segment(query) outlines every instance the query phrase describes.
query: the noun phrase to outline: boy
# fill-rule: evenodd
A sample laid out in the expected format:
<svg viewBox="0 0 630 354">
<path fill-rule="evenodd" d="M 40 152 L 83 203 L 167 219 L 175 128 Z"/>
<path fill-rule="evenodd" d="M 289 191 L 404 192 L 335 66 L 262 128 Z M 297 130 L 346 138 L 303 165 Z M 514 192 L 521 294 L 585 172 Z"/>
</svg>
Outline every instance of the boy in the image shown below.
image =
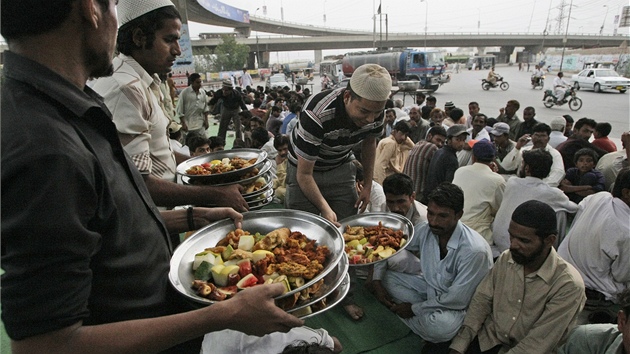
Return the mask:
<svg viewBox="0 0 630 354">
<path fill-rule="evenodd" d="M 203 155 L 211 152 L 208 139 L 202 136 L 195 134 L 190 134 L 187 138 L 186 144 L 189 148 L 191 155 L 191 157 L 195 157 Z"/>
<path fill-rule="evenodd" d="M 597 164 L 598 156 L 596 152 L 588 148 L 584 148 L 577 151 L 574 157 L 576 167 L 569 168 L 566 173 L 565 179 L 560 183 L 560 189 L 564 191 L 572 202 L 578 203 L 587 196 L 601 191 L 605 190 L 605 179 L 602 173 L 594 168 Z"/>
<path fill-rule="evenodd" d="M 221 151 L 224 150 L 225 146 L 225 140 L 221 137 L 217 136 L 213 136 L 208 139 L 209 147 L 211 152 Z"/>
<path fill-rule="evenodd" d="M 617 148 L 614 142 L 608 138 L 608 136 L 612 129 L 612 125 L 606 122 L 602 123 L 598 123 L 595 128 L 593 135 L 595 139 L 593 140 L 592 144 L 599 148 L 600 148 L 608 152 L 616 152 Z"/>
</svg>

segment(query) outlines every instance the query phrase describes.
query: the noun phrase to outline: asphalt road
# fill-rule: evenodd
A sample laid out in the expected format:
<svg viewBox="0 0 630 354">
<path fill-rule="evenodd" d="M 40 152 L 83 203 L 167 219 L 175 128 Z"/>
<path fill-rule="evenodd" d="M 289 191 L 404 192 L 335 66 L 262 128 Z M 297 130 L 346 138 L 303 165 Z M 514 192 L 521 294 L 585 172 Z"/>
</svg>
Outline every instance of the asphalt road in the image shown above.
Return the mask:
<svg viewBox="0 0 630 354">
<path fill-rule="evenodd" d="M 502 76 L 511 85 L 506 92 L 496 87 L 485 92 L 481 87 L 481 80 L 487 76 L 488 70 L 474 71 L 463 70 L 458 73 L 451 73 L 451 82 L 442 86 L 433 94 L 437 99 L 437 106 L 442 108 L 447 101 L 451 101 L 458 107 L 468 112 L 468 103 L 475 100 L 480 104 L 481 112 L 490 117 L 495 117 L 499 115 L 499 108 L 504 107 L 508 100 L 515 99 L 520 102 L 520 110 L 516 113 L 522 118 L 522 110 L 529 105 L 536 109 L 536 119 L 542 122 L 549 123 L 552 118 L 567 114 L 571 115 L 575 120 L 584 117 L 592 118 L 599 122 L 607 121 L 612 125 L 613 129 L 609 137 L 617 142 L 620 148 L 619 138 L 623 132 L 630 130 L 630 93 L 621 94 L 617 91 L 610 91 L 598 93 L 588 90 L 579 90 L 577 96 L 583 100 L 583 107 L 577 112 L 571 111 L 567 105 L 549 108 L 544 107 L 542 99 L 544 94 L 543 90 L 531 88 L 530 81 L 531 72 L 519 71 L 517 66 L 498 66 L 495 71 Z M 552 82 L 557 73 L 553 72 L 546 76 L 545 89 L 551 89 Z M 405 105 L 413 105 L 413 99 L 408 94 L 405 98 Z M 403 93 L 398 93 L 395 98 L 403 98 Z M 566 73 L 565 78 L 570 78 L 573 73 Z"/>
</svg>

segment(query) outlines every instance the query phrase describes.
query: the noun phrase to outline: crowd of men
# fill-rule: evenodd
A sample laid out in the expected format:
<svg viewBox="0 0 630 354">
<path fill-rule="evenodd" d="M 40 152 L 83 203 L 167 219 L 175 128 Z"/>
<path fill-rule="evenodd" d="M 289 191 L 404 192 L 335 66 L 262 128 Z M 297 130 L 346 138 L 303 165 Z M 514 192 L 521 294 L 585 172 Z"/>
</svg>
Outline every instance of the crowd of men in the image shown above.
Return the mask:
<svg viewBox="0 0 630 354">
<path fill-rule="evenodd" d="M 358 66 L 346 87 L 312 94 L 305 89 L 255 87 L 245 69 L 239 86 L 227 79 L 216 93 L 202 89 L 200 74 L 189 75 L 189 87 L 176 94 L 166 76 L 180 53 L 181 17 L 170 0 L 68 0 L 61 2 L 2 0 L 2 35 L 7 41 L 2 92 L 2 267 L 2 316 L 14 353 L 45 352 L 198 352 L 202 346 L 208 351 L 229 352 L 234 342 L 278 352 L 298 339 L 325 344 L 324 350 L 339 352 L 342 344 L 323 330 L 313 330 L 274 305 L 273 298 L 284 291 L 280 284 L 260 285 L 239 293 L 232 299 L 201 309 L 191 309 L 168 285 L 169 259 L 183 232 L 194 230 L 220 219 L 231 218 L 238 228 L 248 207 L 239 184 L 227 187 L 185 185 L 176 179 L 175 167 L 186 159 L 225 148 L 228 130 L 236 132 L 233 148 L 250 147 L 267 151 L 273 163 L 277 201 L 287 208 L 315 213 L 337 225 L 346 217 L 369 210 L 398 213 L 416 225 L 413 241 L 402 251 L 372 268 L 366 283 L 378 299 L 425 341 L 423 353 L 589 353 L 587 343 L 606 349 L 630 350 L 630 167 L 630 132 L 621 136 L 623 151 L 609 140 L 610 124 L 588 118 L 556 117 L 549 125 L 536 121 L 534 107 L 526 107 L 519 119 L 520 102 L 511 100 L 491 119 L 475 101 L 468 104 L 468 116 L 451 102 L 437 109 L 437 98 L 419 94 L 411 108 L 392 98 L 390 73 L 375 63 Z M 573 328 L 585 304 L 594 310 L 620 307 L 618 326 Z M 353 319 L 360 319 L 364 313 L 349 297 L 342 305 Z M 207 137 L 212 115 L 219 121 L 218 136 Z"/>
</svg>

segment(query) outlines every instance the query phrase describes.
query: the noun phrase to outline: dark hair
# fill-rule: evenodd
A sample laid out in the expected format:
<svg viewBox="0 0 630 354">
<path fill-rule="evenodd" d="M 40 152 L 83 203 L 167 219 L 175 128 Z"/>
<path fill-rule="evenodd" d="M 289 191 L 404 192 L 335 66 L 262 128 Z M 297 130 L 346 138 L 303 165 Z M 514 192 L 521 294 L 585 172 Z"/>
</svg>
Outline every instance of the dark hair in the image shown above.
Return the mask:
<svg viewBox="0 0 630 354">
<path fill-rule="evenodd" d="M 382 186 L 385 194 L 400 195 L 404 195 L 411 196 L 414 191 L 413 180 L 408 175 L 401 173 L 395 173 L 390 175 L 384 179 Z"/>
<path fill-rule="evenodd" d="M 464 114 L 463 110 L 459 108 L 453 108 L 449 113 L 450 118 L 454 120 L 455 121 L 460 119 Z"/>
<path fill-rule="evenodd" d="M 289 111 L 292 113 L 296 113 L 296 114 L 301 111 L 302 107 L 302 105 L 299 101 L 295 100 L 296 101 L 291 101 L 289 105 Z"/>
<path fill-rule="evenodd" d="M 551 235 L 557 235 L 557 223 L 556 212 L 548 205 L 542 202 L 535 200 L 529 200 L 519 205 L 514 211 L 511 217 L 511 220 L 520 225 L 531 228 L 534 228 L 536 234 L 539 238 L 544 239 Z"/>
<path fill-rule="evenodd" d="M 200 74 L 196 73 L 193 73 L 188 76 L 188 86 L 190 86 L 196 80 L 201 78 Z"/>
<path fill-rule="evenodd" d="M 437 102 L 437 98 L 433 96 L 428 96 L 426 99 L 427 102 Z"/>
<path fill-rule="evenodd" d="M 614 186 L 611 194 L 615 197 L 620 198 L 622 197 L 622 189 L 630 189 L 630 167 L 627 167 L 620 170 L 615 181 Z"/>
<path fill-rule="evenodd" d="M 256 129 L 252 130 L 251 135 L 252 141 L 256 141 L 261 144 L 259 145 L 261 146 L 268 142 L 270 138 L 269 137 L 268 130 L 263 127 L 257 127 Z"/>
<path fill-rule="evenodd" d="M 408 134 L 411 132 L 411 128 L 407 122 L 403 121 L 399 121 L 393 126 L 392 130 L 394 130 L 398 131 L 402 133 Z"/>
<path fill-rule="evenodd" d="M 266 125 L 265 124 L 263 119 L 257 116 L 252 116 L 250 120 L 250 124 L 251 122 L 255 122 L 261 125 L 262 126 Z"/>
<path fill-rule="evenodd" d="M 223 137 L 217 136 L 212 136 L 208 139 L 209 147 L 212 149 L 219 147 L 224 147 L 225 145 L 225 140 Z"/>
<path fill-rule="evenodd" d="M 206 144 L 210 145 L 209 140 L 206 138 L 197 134 L 192 133 L 194 134 L 189 134 L 186 138 L 186 145 L 188 146 L 191 153 L 195 151 L 197 148 Z"/>
<path fill-rule="evenodd" d="M 282 112 L 282 109 L 279 107 L 274 105 L 273 107 L 272 105 L 271 112 Z"/>
<path fill-rule="evenodd" d="M 526 107 L 523 111 L 527 110 L 531 110 L 534 114 L 536 113 L 535 108 L 531 106 Z"/>
<path fill-rule="evenodd" d="M 438 135 L 442 136 L 446 138 L 447 137 L 447 133 L 445 128 L 442 126 L 434 126 L 430 128 L 427 133 L 427 138 L 430 134 L 432 136 Z"/>
<path fill-rule="evenodd" d="M 390 109 L 386 109 L 385 111 L 386 115 L 388 113 L 393 113 L 395 117 L 396 115 L 396 111 L 392 108 L 388 108 Z"/>
<path fill-rule="evenodd" d="M 277 135 L 274 137 L 274 141 L 273 144 L 275 149 L 276 147 L 276 150 L 282 146 L 284 145 L 288 145 L 290 144 L 290 140 L 288 136 L 289 135 L 279 134 L 281 135 Z"/>
<path fill-rule="evenodd" d="M 73 4 L 76 0 L 58 0 L 54 1 L 46 0 L 2 0 L 1 5 L 1 11 L 0 30 L 1 34 L 9 43 L 13 40 L 25 37 L 43 34 L 58 28 L 67 20 L 72 10 Z M 107 14 L 109 7 L 109 0 L 97 0 L 103 11 Z"/>
<path fill-rule="evenodd" d="M 335 352 L 323 344 L 315 342 L 311 343 L 303 340 L 299 340 L 292 343 L 286 346 L 280 354 L 332 354 Z"/>
<path fill-rule="evenodd" d="M 479 103 L 475 101 L 471 101 L 468 105 L 468 106 L 472 105 L 476 105 L 479 106 Z"/>
<path fill-rule="evenodd" d="M 255 98 L 257 99 L 254 99 L 253 103 L 253 107 L 256 108 L 260 108 L 262 104 L 262 102 L 259 98 Z"/>
<path fill-rule="evenodd" d="M 167 6 L 158 8 L 130 21 L 119 28 L 117 39 L 117 52 L 127 55 L 131 55 L 133 51 L 141 48 L 133 42 L 134 29 L 140 29 L 146 37 L 144 49 L 151 49 L 156 38 L 155 34 L 158 30 L 162 29 L 166 20 L 177 19 L 181 20 L 181 17 L 177 9 L 173 6 Z"/>
<path fill-rule="evenodd" d="M 553 158 L 549 152 L 543 149 L 534 149 L 527 151 L 523 151 L 522 156 L 524 163 L 524 165 L 529 167 L 529 171 L 532 177 L 542 179 L 546 178 L 549 174 L 551 170 L 553 163 Z"/>
<path fill-rule="evenodd" d="M 506 103 L 509 104 L 511 104 L 515 106 L 515 107 L 517 111 L 520 107 L 520 103 L 516 100 L 510 100 Z"/>
<path fill-rule="evenodd" d="M 296 83 L 295 90 L 297 91 L 301 91 L 301 87 L 302 89 L 301 85 L 297 84 Z"/>
<path fill-rule="evenodd" d="M 595 131 L 599 133 L 602 137 L 607 137 L 610 133 L 612 129 L 612 127 L 610 123 L 604 122 L 602 123 L 597 123 L 596 128 L 595 126 Z"/>
<path fill-rule="evenodd" d="M 473 118 L 472 120 L 474 121 L 474 117 L 475 118 L 480 116 L 484 118 L 484 124 L 488 125 L 487 124 L 488 122 L 488 118 L 485 114 L 481 113 L 477 113 Z"/>
<path fill-rule="evenodd" d="M 563 119 L 564 117 L 567 123 L 574 123 L 574 118 L 573 120 L 572 116 L 568 115 L 563 115 Z"/>
<path fill-rule="evenodd" d="M 447 182 L 443 182 L 435 188 L 428 196 L 428 202 L 432 202 L 441 207 L 445 207 L 451 209 L 456 213 L 462 212 L 464 205 L 464 194 L 461 188 L 454 184 Z"/>
<path fill-rule="evenodd" d="M 421 92 L 417 92 L 416 95 L 416 101 L 418 97 L 425 98 L 426 98 L 426 95 L 425 94 Z"/>
<path fill-rule="evenodd" d="M 551 131 L 551 130 L 550 126 L 544 123 L 539 123 L 533 127 L 533 133 L 540 132 L 544 132 L 548 134 L 546 135 L 550 135 Z"/>
<path fill-rule="evenodd" d="M 597 125 L 596 121 L 592 119 L 584 117 L 576 121 L 574 125 L 574 130 L 580 130 L 583 125 L 587 125 L 595 129 Z"/>
<path fill-rule="evenodd" d="M 574 155 L 574 162 L 577 166 L 577 163 L 578 159 L 582 156 L 588 155 L 592 158 L 595 165 L 597 164 L 599 156 L 598 155 L 593 149 L 587 148 L 582 148 L 577 151 Z"/>
</svg>

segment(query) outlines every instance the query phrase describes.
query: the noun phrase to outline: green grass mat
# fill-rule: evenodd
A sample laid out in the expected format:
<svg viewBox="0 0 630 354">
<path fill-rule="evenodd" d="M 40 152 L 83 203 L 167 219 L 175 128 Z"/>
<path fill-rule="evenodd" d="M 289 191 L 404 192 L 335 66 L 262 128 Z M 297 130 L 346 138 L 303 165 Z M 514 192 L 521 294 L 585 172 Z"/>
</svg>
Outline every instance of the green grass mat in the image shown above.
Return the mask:
<svg viewBox="0 0 630 354">
<path fill-rule="evenodd" d="M 363 353 L 382 347 L 388 344 L 406 337 L 410 334 L 416 338 L 417 344 L 414 348 L 420 348 L 421 339 L 414 335 L 406 325 L 394 314 L 376 300 L 376 298 L 359 282 L 355 291 L 355 302 L 363 308 L 365 314 L 362 320 L 358 321 L 351 320 L 341 305 L 306 320 L 306 325 L 313 328 L 324 328 L 333 336 L 337 337 L 343 346 L 343 354 Z M 388 352 L 379 351 L 378 353 L 403 353 L 396 350 Z M 411 343 L 414 341 L 410 339 L 404 343 Z"/>
</svg>

